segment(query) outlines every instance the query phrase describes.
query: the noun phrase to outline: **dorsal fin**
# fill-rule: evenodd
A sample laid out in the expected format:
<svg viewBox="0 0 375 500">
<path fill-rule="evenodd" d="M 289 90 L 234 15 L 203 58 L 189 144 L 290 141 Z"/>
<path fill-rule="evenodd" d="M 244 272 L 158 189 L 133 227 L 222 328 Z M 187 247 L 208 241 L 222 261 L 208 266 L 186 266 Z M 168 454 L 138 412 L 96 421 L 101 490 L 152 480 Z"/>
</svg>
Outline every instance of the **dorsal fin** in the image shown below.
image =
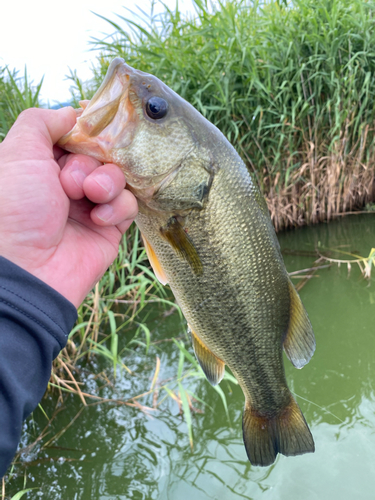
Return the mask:
<svg viewBox="0 0 375 500">
<path fill-rule="evenodd" d="M 290 319 L 288 329 L 283 344 L 284 349 L 287 356 L 292 363 L 297 368 L 301 368 L 309 362 L 315 350 L 316 344 L 312 327 L 306 311 L 296 290 L 291 282 L 289 280 L 290 302 Z"/>
<path fill-rule="evenodd" d="M 171 217 L 168 222 L 167 226 L 160 228 L 161 235 L 165 238 L 175 251 L 185 260 L 186 260 L 196 275 L 201 275 L 203 272 L 203 266 L 197 251 L 191 239 L 179 222 L 175 217 Z"/>
<path fill-rule="evenodd" d="M 157 257 L 153 248 L 146 238 L 145 238 L 143 234 L 142 233 L 142 237 L 147 255 L 149 261 L 151 265 L 155 275 L 160 282 L 161 284 L 165 285 L 169 282 L 162 267 Z"/>
<path fill-rule="evenodd" d="M 214 386 L 220 383 L 224 375 L 225 369 L 225 363 L 211 352 L 193 331 L 189 326 L 191 332 L 193 345 L 195 353 L 199 363 L 209 382 Z"/>
</svg>

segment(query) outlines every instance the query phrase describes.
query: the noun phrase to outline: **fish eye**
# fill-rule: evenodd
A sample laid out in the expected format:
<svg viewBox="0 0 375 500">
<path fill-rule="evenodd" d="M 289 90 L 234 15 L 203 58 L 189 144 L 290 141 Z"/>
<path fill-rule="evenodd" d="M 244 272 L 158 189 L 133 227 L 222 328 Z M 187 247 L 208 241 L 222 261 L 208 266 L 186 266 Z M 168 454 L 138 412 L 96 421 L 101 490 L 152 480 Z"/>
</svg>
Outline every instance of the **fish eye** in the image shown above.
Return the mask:
<svg viewBox="0 0 375 500">
<path fill-rule="evenodd" d="M 147 101 L 146 106 L 146 111 L 148 116 L 153 119 L 160 119 L 166 116 L 168 109 L 168 105 L 167 101 L 160 97 L 154 96 Z"/>
</svg>

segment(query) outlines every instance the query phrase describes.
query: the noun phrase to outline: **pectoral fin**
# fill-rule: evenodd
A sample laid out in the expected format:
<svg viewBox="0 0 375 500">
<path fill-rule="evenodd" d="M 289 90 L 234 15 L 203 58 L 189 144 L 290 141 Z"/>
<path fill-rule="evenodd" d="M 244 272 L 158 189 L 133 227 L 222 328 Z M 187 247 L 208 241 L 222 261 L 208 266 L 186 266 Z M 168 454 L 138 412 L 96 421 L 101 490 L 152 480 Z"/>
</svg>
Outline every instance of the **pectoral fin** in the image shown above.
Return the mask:
<svg viewBox="0 0 375 500">
<path fill-rule="evenodd" d="M 152 247 L 142 233 L 142 237 L 146 251 L 148 259 L 151 265 L 155 275 L 160 282 L 161 284 L 165 285 L 169 282 L 160 263 Z"/>
<path fill-rule="evenodd" d="M 209 382 L 214 386 L 220 383 L 224 375 L 225 369 L 225 363 L 212 353 L 198 337 L 190 328 L 194 350 L 199 363 Z"/>
<path fill-rule="evenodd" d="M 183 259 L 187 261 L 196 275 L 201 275 L 203 271 L 203 266 L 197 251 L 192 241 L 181 225 L 175 217 L 171 217 L 168 222 L 167 226 L 159 229 L 162 235 L 172 247 Z"/>
<path fill-rule="evenodd" d="M 315 350 L 316 343 L 312 327 L 306 311 L 296 290 L 291 282 L 289 282 L 290 300 L 290 318 L 289 325 L 283 344 L 284 349 L 287 356 L 292 363 L 297 368 L 301 368 L 309 362 Z"/>
</svg>

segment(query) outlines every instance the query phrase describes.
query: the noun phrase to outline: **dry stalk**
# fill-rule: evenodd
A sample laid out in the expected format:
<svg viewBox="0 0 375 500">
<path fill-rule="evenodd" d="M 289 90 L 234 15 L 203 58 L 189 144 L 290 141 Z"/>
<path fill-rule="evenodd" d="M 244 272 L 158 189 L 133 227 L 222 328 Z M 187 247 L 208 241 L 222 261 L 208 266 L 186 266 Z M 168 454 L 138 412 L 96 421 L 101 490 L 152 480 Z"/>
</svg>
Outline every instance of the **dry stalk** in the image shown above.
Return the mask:
<svg viewBox="0 0 375 500">
<path fill-rule="evenodd" d="M 375 202 L 375 153 L 372 141 L 373 131 L 368 125 L 364 127 L 357 139 L 348 152 L 348 124 L 345 123 L 340 136 L 331 146 L 321 137 L 317 137 L 314 133 L 314 142 L 308 140 L 305 146 L 293 160 L 299 159 L 300 167 L 295 169 L 289 180 L 290 185 L 286 186 L 281 176 L 275 175 L 272 181 L 269 175 L 264 176 L 263 183 L 266 199 L 273 223 L 277 231 L 290 227 L 327 221 L 345 212 L 360 210 L 367 204 Z M 291 158 L 286 163 L 289 169 Z"/>
</svg>

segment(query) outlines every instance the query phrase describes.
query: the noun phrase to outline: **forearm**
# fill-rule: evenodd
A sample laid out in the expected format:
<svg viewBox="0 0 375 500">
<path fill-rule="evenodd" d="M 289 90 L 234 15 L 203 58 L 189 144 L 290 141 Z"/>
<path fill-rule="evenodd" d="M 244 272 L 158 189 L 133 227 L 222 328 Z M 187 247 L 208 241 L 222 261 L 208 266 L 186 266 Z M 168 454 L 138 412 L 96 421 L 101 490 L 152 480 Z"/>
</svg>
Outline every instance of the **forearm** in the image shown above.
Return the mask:
<svg viewBox="0 0 375 500">
<path fill-rule="evenodd" d="M 20 437 L 23 420 L 36 408 L 46 389 L 51 371 L 52 361 L 66 344 L 68 335 L 77 317 L 76 308 L 61 295 L 44 283 L 6 259 L 0 256 L 0 478 L 4 474 L 15 453 Z"/>
</svg>

